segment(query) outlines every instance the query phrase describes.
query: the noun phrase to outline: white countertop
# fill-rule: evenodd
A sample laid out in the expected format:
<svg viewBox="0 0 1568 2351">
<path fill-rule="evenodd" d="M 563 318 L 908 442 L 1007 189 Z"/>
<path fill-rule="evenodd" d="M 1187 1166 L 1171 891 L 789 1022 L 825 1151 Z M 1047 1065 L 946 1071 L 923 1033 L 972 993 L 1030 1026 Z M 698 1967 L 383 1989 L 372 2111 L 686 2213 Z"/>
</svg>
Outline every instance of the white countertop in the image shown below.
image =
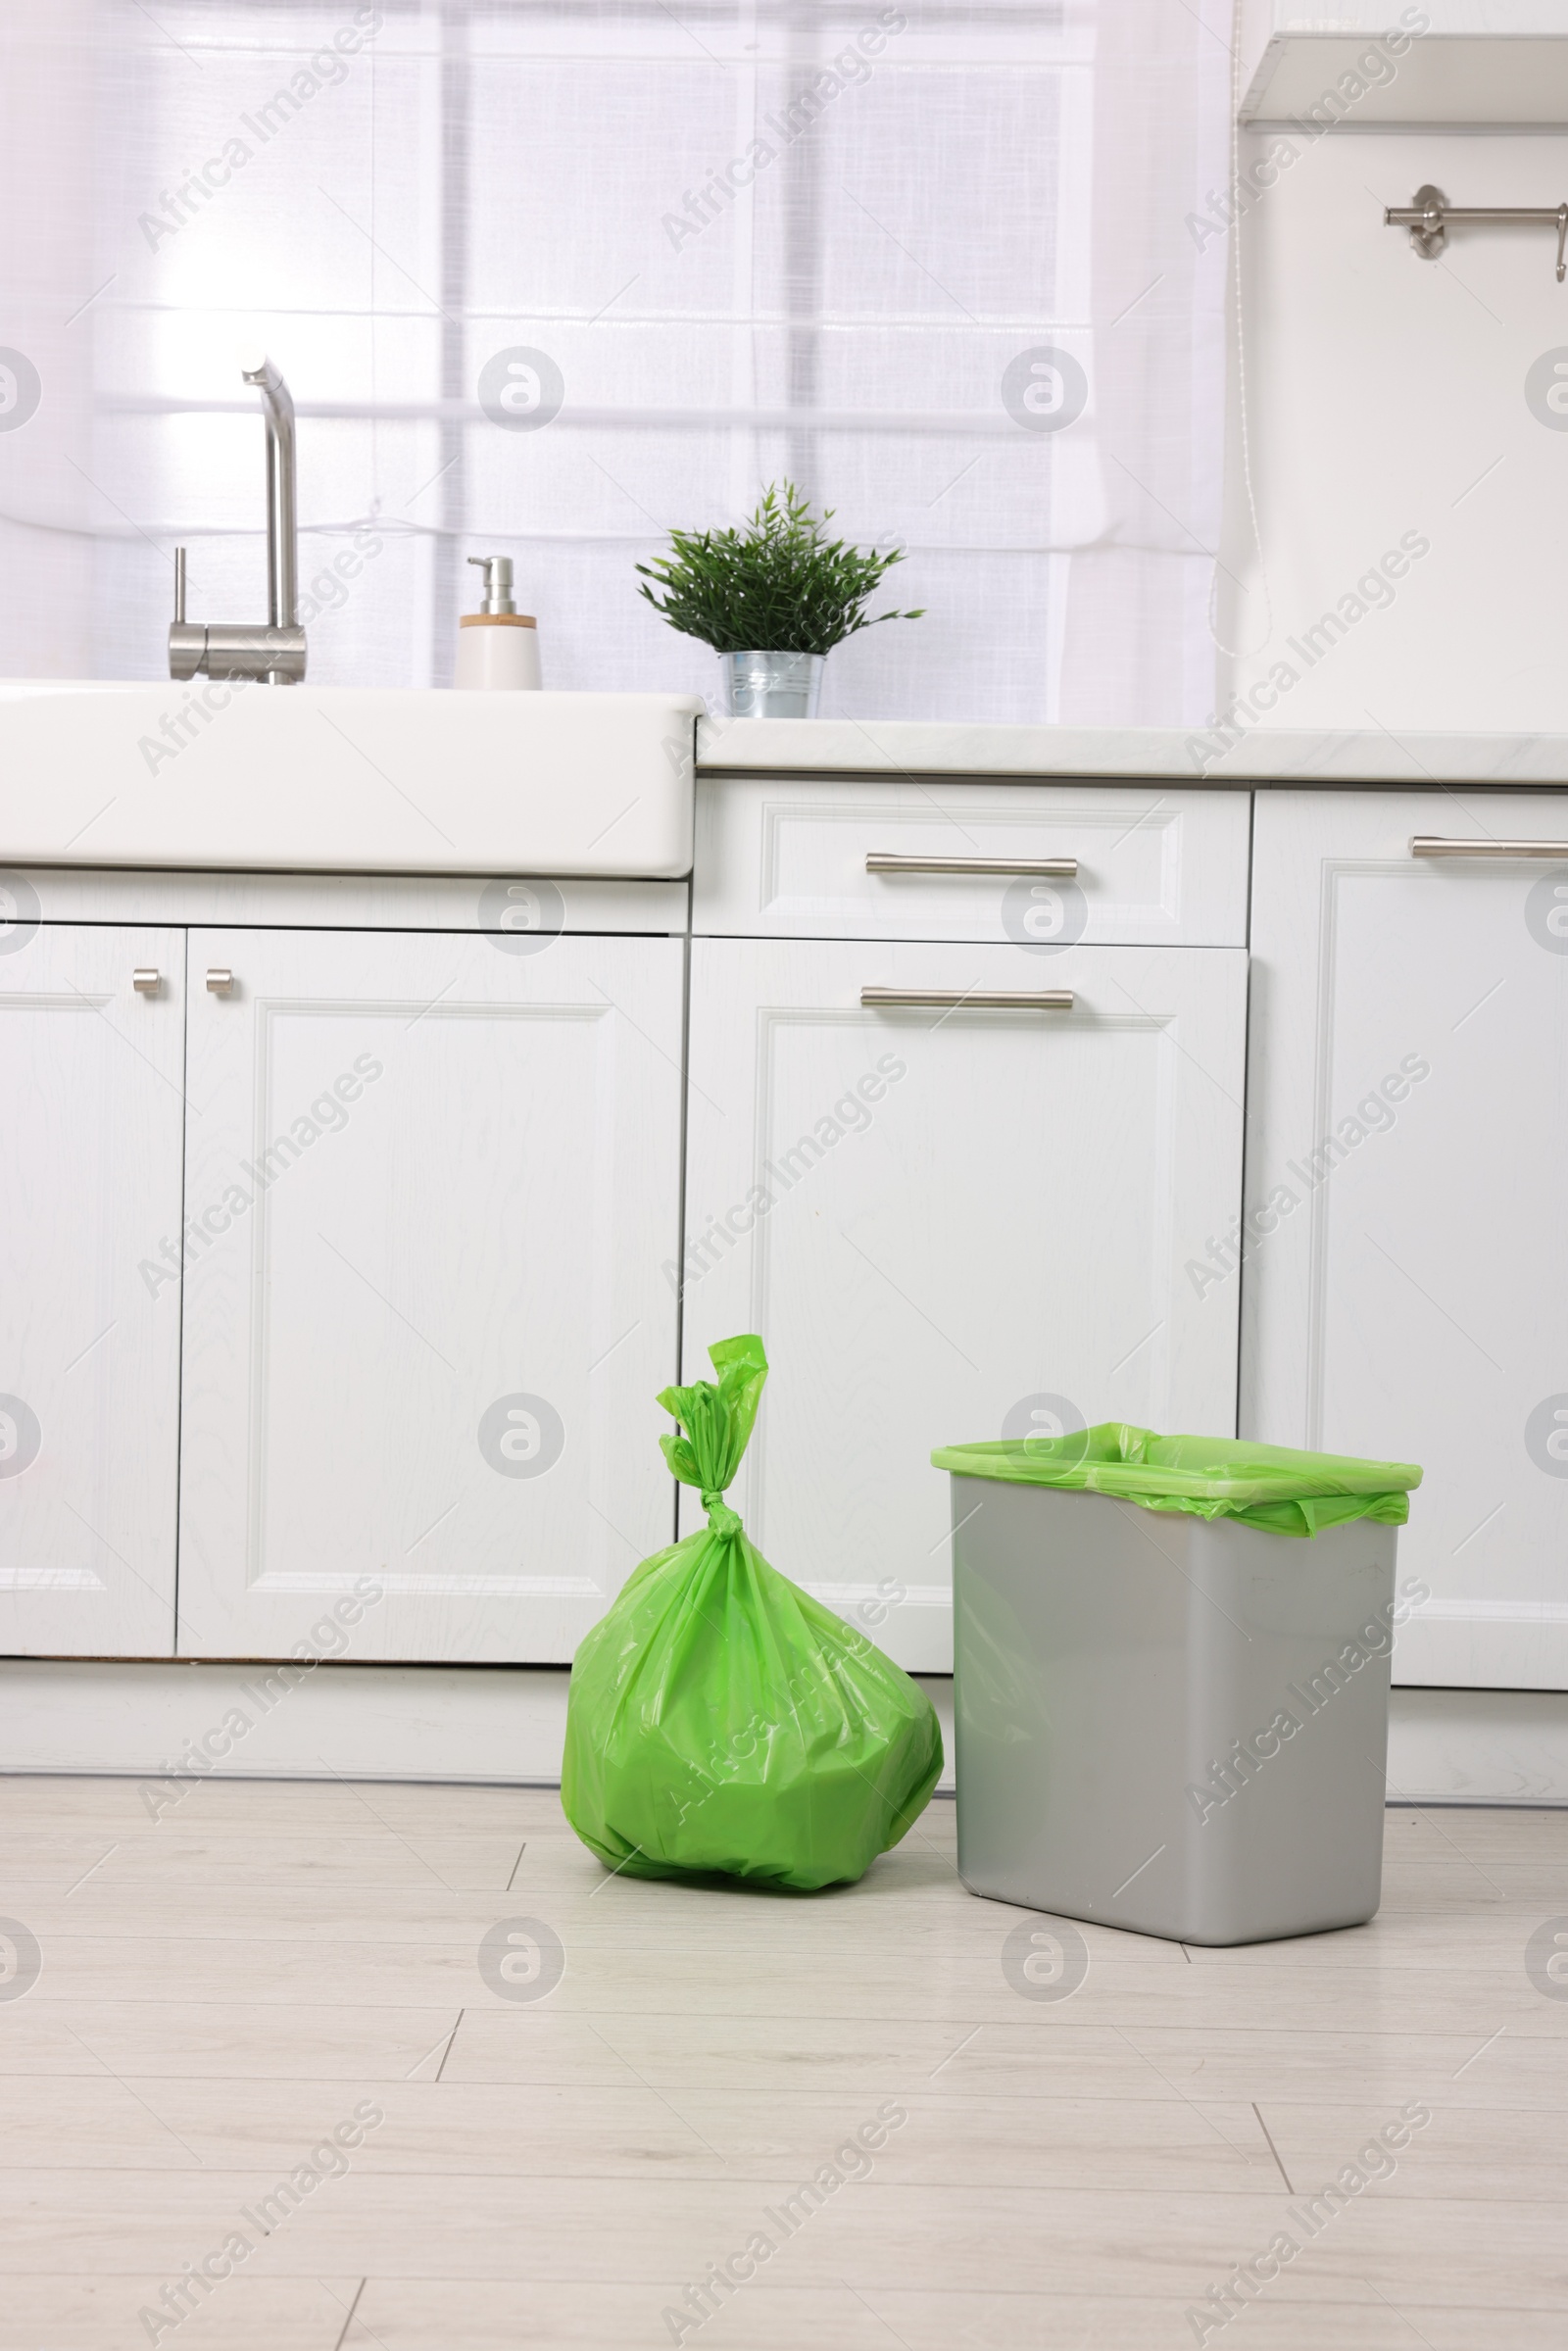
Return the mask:
<svg viewBox="0 0 1568 2351">
<path fill-rule="evenodd" d="M 1379 783 L 1421 787 L 1425 784 L 1568 785 L 1568 736 L 1520 733 L 1484 735 L 1252 729 L 1228 749 L 1213 731 L 1147 728 L 1086 728 L 885 720 L 772 720 L 707 718 L 698 723 L 698 766 L 710 773 L 942 774 L 1165 778 L 1199 784 Z"/>
</svg>

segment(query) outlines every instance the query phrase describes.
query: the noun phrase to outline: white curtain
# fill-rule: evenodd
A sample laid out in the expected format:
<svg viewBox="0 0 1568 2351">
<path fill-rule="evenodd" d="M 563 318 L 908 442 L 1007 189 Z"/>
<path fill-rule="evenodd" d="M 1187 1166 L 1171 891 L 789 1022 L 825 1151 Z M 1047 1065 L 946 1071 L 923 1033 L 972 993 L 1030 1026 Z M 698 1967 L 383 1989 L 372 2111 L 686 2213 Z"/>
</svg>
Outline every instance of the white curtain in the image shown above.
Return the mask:
<svg viewBox="0 0 1568 2351">
<path fill-rule="evenodd" d="M 263 426 L 235 352 L 260 340 L 288 377 L 299 410 L 301 569 L 315 683 L 447 684 L 460 612 L 478 602 L 468 555 L 510 553 L 521 609 L 538 614 L 547 686 L 713 690 L 712 657 L 639 602 L 634 564 L 659 551 L 666 529 L 739 519 L 770 479 L 792 477 L 855 539 L 906 548 L 884 601 L 927 612 L 862 633 L 830 662 L 824 714 L 1187 725 L 1208 716 L 1215 687 L 1208 612 L 1222 475 L 1224 249 L 1186 225 L 1226 178 L 1229 12 L 1215 0 L 385 0 L 378 8 L 268 0 L 13 0 L 5 10 L 0 171 L 9 233 L 0 271 L 0 672 L 46 677 L 162 678 L 175 543 L 188 545 L 192 617 L 265 618 Z"/>
</svg>

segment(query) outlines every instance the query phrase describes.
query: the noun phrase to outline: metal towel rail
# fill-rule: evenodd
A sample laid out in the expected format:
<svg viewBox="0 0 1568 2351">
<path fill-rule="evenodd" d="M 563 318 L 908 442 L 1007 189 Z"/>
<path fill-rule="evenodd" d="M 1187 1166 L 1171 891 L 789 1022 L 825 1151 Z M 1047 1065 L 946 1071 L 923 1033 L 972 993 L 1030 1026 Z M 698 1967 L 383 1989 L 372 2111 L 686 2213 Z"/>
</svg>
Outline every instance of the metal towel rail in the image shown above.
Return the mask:
<svg viewBox="0 0 1568 2351">
<path fill-rule="evenodd" d="M 1568 274 L 1568 202 L 1553 208 L 1509 206 L 1458 207 L 1450 205 L 1441 189 L 1429 183 L 1418 189 L 1412 207 L 1386 207 L 1385 225 L 1408 227 L 1411 245 L 1420 258 L 1435 261 L 1444 253 L 1449 225 L 1548 224 L 1557 231 L 1556 278 L 1561 283 Z"/>
</svg>

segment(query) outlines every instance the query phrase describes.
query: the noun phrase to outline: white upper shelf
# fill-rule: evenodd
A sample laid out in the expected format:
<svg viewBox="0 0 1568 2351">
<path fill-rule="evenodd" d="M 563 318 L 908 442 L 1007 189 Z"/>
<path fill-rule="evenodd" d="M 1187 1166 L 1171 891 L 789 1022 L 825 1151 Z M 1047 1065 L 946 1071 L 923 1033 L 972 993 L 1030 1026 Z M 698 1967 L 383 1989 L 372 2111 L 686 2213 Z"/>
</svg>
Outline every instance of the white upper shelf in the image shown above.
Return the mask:
<svg viewBox="0 0 1568 2351">
<path fill-rule="evenodd" d="M 1377 24 L 1358 28 L 1355 10 L 1342 11 L 1332 28 L 1277 21 L 1254 70 L 1239 114 L 1244 126 L 1289 128 L 1295 123 L 1343 131 L 1380 132 L 1476 128 L 1532 129 L 1568 135 L 1568 3 L 1551 0 L 1549 7 L 1448 10 L 1441 27 L 1435 6 L 1427 7 L 1435 28 L 1407 39 L 1396 15 L 1384 6 Z M 1484 14 L 1501 24 L 1448 30 L 1445 21 L 1462 15 L 1474 19 Z M 1402 47 L 1391 52 L 1389 24 Z"/>
</svg>

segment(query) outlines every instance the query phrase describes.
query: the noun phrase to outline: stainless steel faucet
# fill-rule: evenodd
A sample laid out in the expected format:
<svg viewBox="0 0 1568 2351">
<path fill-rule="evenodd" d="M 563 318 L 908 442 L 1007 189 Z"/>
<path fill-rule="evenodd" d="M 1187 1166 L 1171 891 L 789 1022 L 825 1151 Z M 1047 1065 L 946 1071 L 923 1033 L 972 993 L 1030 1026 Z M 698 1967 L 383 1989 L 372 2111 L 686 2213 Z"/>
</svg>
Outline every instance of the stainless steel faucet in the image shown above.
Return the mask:
<svg viewBox="0 0 1568 2351">
<path fill-rule="evenodd" d="M 170 671 L 174 679 L 202 676 L 290 684 L 304 680 L 307 662 L 306 631 L 297 619 L 297 527 L 294 407 L 285 380 L 268 357 L 258 351 L 242 367 L 243 380 L 261 390 L 266 413 L 269 619 L 265 624 L 188 622 L 185 615 L 186 549 L 175 548 L 175 612 L 169 639 Z"/>
</svg>

